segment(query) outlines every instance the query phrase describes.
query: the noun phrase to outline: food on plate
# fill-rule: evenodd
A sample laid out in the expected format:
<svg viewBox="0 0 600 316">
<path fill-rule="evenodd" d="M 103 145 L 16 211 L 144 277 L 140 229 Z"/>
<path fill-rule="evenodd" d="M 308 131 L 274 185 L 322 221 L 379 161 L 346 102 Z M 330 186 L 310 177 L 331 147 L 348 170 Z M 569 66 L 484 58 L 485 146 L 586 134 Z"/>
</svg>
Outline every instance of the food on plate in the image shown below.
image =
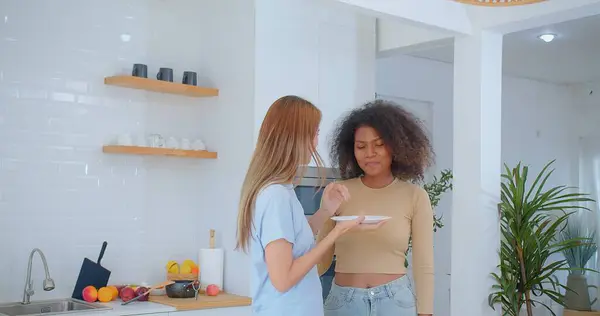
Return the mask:
<svg viewBox="0 0 600 316">
<path fill-rule="evenodd" d="M 123 302 L 126 302 L 136 297 L 135 291 L 133 288 L 129 287 L 124 287 L 120 292 L 120 297 Z"/>
<path fill-rule="evenodd" d="M 207 296 L 216 296 L 219 294 L 220 290 L 218 286 L 214 284 L 211 284 L 207 286 L 205 291 Z"/>
<path fill-rule="evenodd" d="M 97 297 L 100 302 L 109 302 L 113 300 L 113 297 L 114 293 L 112 289 L 108 287 L 103 287 L 99 289 L 97 293 Z"/>
<path fill-rule="evenodd" d="M 96 301 L 98 298 L 98 293 L 97 289 L 93 286 L 86 286 L 82 291 L 82 295 L 83 299 L 87 302 L 96 302 Z"/>
<path fill-rule="evenodd" d="M 135 297 L 136 297 L 143 294 L 144 293 L 150 289 L 143 286 L 139 286 L 135 291 Z M 138 301 L 148 301 L 149 295 L 149 293 L 139 298 Z"/>
</svg>

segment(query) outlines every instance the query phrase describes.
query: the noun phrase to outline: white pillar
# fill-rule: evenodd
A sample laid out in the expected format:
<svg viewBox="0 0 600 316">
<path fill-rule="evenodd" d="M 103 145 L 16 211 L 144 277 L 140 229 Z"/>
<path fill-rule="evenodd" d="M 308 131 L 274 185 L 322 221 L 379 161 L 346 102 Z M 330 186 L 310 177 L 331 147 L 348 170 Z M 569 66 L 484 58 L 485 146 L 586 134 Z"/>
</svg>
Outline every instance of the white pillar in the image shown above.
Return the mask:
<svg viewBox="0 0 600 316">
<path fill-rule="evenodd" d="M 499 310 L 493 311 L 488 304 L 488 298 L 493 282 L 490 273 L 497 270 L 500 235 L 497 205 L 500 196 L 501 148 L 502 34 L 483 31 L 469 36 L 456 38 L 454 52 L 453 140 L 453 165 L 454 179 L 451 230 L 451 316 L 478 316 L 499 315 Z"/>
</svg>

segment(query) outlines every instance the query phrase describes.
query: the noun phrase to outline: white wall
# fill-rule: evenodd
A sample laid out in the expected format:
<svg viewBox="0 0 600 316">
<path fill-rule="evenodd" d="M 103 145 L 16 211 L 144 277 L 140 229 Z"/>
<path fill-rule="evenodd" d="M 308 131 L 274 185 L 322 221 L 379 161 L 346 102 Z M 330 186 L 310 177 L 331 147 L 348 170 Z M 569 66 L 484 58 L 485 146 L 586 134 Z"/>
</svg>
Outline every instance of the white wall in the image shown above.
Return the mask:
<svg viewBox="0 0 600 316">
<path fill-rule="evenodd" d="M 409 49 L 415 46 L 427 45 L 431 42 L 436 42 L 443 39 L 452 38 L 453 34 L 437 29 L 426 28 L 421 26 L 416 26 L 397 19 L 383 17 L 377 19 L 377 51 L 380 53 L 392 50 L 401 49 Z"/>
<path fill-rule="evenodd" d="M 502 108 L 502 161 L 512 167 L 519 161 L 531 166 L 532 174 L 538 172 L 544 164 L 553 159 L 557 159 L 554 166 L 556 170 L 549 185 L 577 185 L 578 137 L 577 124 L 573 98 L 569 87 L 510 77 L 505 77 L 503 81 Z M 401 55 L 379 59 L 377 63 L 376 93 L 380 94 L 433 103 L 433 140 L 436 156 L 435 172 L 445 168 L 452 168 L 452 114 L 453 72 L 452 65 L 434 61 Z M 441 202 L 436 212 L 444 216 L 446 226 L 435 234 L 436 292 L 435 315 L 449 315 L 449 303 L 450 243 L 450 228 L 451 195 L 447 194 Z"/>
<path fill-rule="evenodd" d="M 471 34 L 472 28 L 470 17 L 464 5 L 454 1 L 438 0 L 423 0 L 419 1 L 405 0 L 388 1 L 386 0 L 337 0 L 337 1 L 348 4 L 375 15 L 389 17 L 417 26 L 420 26 L 432 29 L 439 29 L 459 34 Z"/>
<path fill-rule="evenodd" d="M 248 273 L 238 267 L 247 259 L 233 251 L 239 189 L 252 148 L 253 112 L 253 35 L 254 21 L 253 2 L 244 0 L 196 1 L 90 1 L 62 0 L 51 2 L 11 1 L 0 5 L 0 210 L 0 226 L 2 281 L 0 285 L 0 301 L 16 301 L 22 298 L 28 252 L 37 246 L 45 252 L 56 289 L 51 292 L 41 291 L 42 269 L 38 258 L 34 260 L 35 300 L 70 296 L 83 258 L 96 260 L 102 241 L 109 241 L 103 264 L 112 271 L 111 283 L 164 281 L 164 266 L 169 259 L 196 258 L 198 248 L 207 246 L 209 228 L 217 229 L 217 245 L 226 248 L 225 289 L 235 293 L 248 294 Z M 104 86 L 103 77 L 129 71 L 132 63 L 148 63 L 150 77 L 162 66 L 173 67 L 177 81 L 184 70 L 198 71 L 201 83 L 221 88 L 218 98 L 196 99 Z M 206 160 L 108 155 L 102 154 L 101 147 L 117 133 L 147 133 L 202 138 L 210 149 L 219 152 L 219 160 Z M 131 37 L 129 42 L 122 42 L 121 34 Z"/>
<path fill-rule="evenodd" d="M 578 109 L 577 113 L 579 114 L 578 118 L 581 123 L 576 126 L 579 134 L 583 137 L 600 137 L 600 130 L 597 124 L 597 120 L 600 115 L 600 81 L 595 82 L 591 82 L 583 84 L 577 84 L 572 86 L 572 92 L 575 103 Z"/>
<path fill-rule="evenodd" d="M 309 100 L 321 109 L 323 115 L 320 130 L 319 145 L 318 149 L 326 165 L 330 165 L 329 159 L 328 140 L 335 123 L 342 113 L 353 107 L 373 99 L 375 92 L 375 56 L 376 52 L 375 21 L 374 17 L 364 15 L 343 5 L 331 1 L 317 0 L 256 0 L 256 6 L 255 103 L 255 140 L 258 135 L 261 123 L 270 105 L 279 97 L 288 94 L 296 94 Z"/>
<path fill-rule="evenodd" d="M 102 242 L 109 241 L 103 265 L 113 271 L 110 284 L 163 281 L 166 260 L 196 259 L 198 248 L 206 247 L 210 228 L 217 229 L 217 246 L 226 248 L 225 291 L 249 295 L 249 268 L 246 255 L 234 251 L 238 197 L 257 132 L 268 106 L 277 98 L 286 94 L 297 94 L 314 102 L 323 112 L 319 150 L 328 162 L 327 138 L 336 119 L 346 110 L 373 98 L 375 89 L 375 20 L 335 2 L 322 0 L 299 1 L 237 0 L 168 2 L 161 0 L 115 2 L 62 0 L 57 3 L 29 5 L 28 1 L 5 3 L 0 10 L 0 52 L 0 240 L 11 241 L 3 244 L 0 264 L 4 272 L 0 288 L 0 301 L 20 301 L 29 250 L 37 246 L 45 252 L 57 289 L 51 292 L 37 291 L 33 300 L 70 296 L 83 258 L 96 259 Z M 219 97 L 197 99 L 105 86 L 102 79 L 106 76 L 129 73 L 132 63 L 149 64 L 149 76 L 153 77 L 160 67 L 173 67 L 177 81 L 184 70 L 198 71 L 200 84 L 220 88 Z M 159 133 L 165 136 L 203 138 L 209 149 L 219 152 L 218 160 L 205 160 L 113 155 L 102 154 L 101 147 L 120 133 L 146 134 Z M 37 284 L 44 278 L 37 258 L 33 272 Z"/>
<path fill-rule="evenodd" d="M 590 83 L 573 85 L 573 96 L 579 109 L 578 113 L 580 114 L 579 121 L 577 128 L 582 136 L 579 143 L 580 162 L 579 185 L 582 191 L 590 194 L 590 197 L 596 201 L 600 200 L 599 164 L 600 152 L 600 129 L 598 128 L 597 121 L 600 116 L 600 92 L 600 82 L 592 82 Z M 577 220 L 581 220 L 583 225 L 596 230 L 600 227 L 600 209 L 598 203 L 593 202 L 586 205 L 592 212 L 584 211 L 577 215 Z M 600 277 L 596 274 L 588 274 L 588 284 L 598 286 L 600 286 Z M 596 256 L 588 262 L 589 268 L 597 270 L 600 266 L 600 257 Z M 593 289 L 589 292 L 592 299 L 600 297 L 600 291 Z M 597 310 L 600 303 L 597 301 L 591 308 Z M 596 242 L 600 242 L 599 236 Z"/>
</svg>

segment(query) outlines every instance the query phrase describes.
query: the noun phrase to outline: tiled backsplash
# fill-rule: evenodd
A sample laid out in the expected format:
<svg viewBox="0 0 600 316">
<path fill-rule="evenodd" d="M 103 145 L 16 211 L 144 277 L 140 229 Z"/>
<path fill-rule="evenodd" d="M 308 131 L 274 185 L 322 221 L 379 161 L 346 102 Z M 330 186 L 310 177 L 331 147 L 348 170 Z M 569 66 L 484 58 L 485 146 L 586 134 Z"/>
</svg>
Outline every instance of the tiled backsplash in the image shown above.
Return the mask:
<svg viewBox="0 0 600 316">
<path fill-rule="evenodd" d="M 112 270 L 111 283 L 160 281 L 168 259 L 195 259 L 198 248 L 204 247 L 210 226 L 221 232 L 222 242 L 229 249 L 233 242 L 238 190 L 252 145 L 252 85 L 251 63 L 252 56 L 242 56 L 244 48 L 251 49 L 251 41 L 242 41 L 237 52 L 217 42 L 221 34 L 215 30 L 227 24 L 230 40 L 251 37 L 252 10 L 233 12 L 234 24 L 211 17 L 211 10 L 225 10 L 228 0 L 217 4 L 201 1 L 128 0 L 124 1 L 80 0 L 38 1 L 3 1 L 0 7 L 0 198 L 0 301 L 17 301 L 22 297 L 28 253 L 36 246 L 44 251 L 57 288 L 52 292 L 41 291 L 43 272 L 39 258 L 34 259 L 35 299 L 70 296 L 84 256 L 96 261 L 103 240 L 109 241 L 102 265 Z M 217 98 L 188 98 L 103 85 L 105 76 L 129 73 L 133 63 L 148 63 L 150 78 L 162 67 L 174 68 L 175 80 L 180 81 L 184 70 L 198 71 L 200 84 L 212 86 L 220 84 L 221 96 Z M 102 154 L 101 147 L 120 133 L 149 134 L 203 139 L 209 150 L 219 151 L 219 160 L 208 160 L 112 155 Z M 229 119 L 232 110 L 245 119 Z M 212 29 L 207 36 L 202 29 Z"/>
</svg>

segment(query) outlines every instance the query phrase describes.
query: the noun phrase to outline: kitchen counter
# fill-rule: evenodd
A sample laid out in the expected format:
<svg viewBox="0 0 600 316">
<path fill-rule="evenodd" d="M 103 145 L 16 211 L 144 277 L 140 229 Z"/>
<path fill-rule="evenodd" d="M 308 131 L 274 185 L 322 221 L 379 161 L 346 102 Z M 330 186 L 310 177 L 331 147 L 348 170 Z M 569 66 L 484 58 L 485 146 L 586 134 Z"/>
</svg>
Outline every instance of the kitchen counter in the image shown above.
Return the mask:
<svg viewBox="0 0 600 316">
<path fill-rule="evenodd" d="M 91 312 L 77 313 L 83 316 L 84 315 L 92 314 L 106 316 L 116 316 L 137 315 L 142 314 L 163 313 L 167 313 L 177 311 L 174 307 L 166 305 L 150 302 L 133 302 L 127 305 L 122 305 L 122 301 L 118 300 L 113 302 L 105 303 L 98 303 L 100 304 L 108 306 L 112 308 L 111 310 L 106 310 L 95 312 Z"/>
<path fill-rule="evenodd" d="M 598 316 L 600 315 L 600 311 L 578 311 L 565 309 L 563 313 L 563 316 Z"/>
<path fill-rule="evenodd" d="M 119 300 L 107 303 L 97 303 L 111 308 L 110 310 L 90 311 L 76 313 L 64 314 L 70 316 L 117 316 L 140 315 L 157 314 L 168 315 L 175 312 L 209 310 L 216 311 L 207 315 L 250 315 L 251 298 L 227 293 L 221 293 L 216 296 L 211 296 L 199 295 L 197 301 L 193 298 L 189 299 L 173 299 L 166 296 L 150 296 L 149 301 L 143 302 L 133 302 L 127 305 L 121 305 L 122 301 Z M 248 310 L 240 310 L 238 308 L 246 306 Z M 219 310 L 223 312 L 214 313 Z M 198 315 L 205 315 L 203 312 Z"/>
<path fill-rule="evenodd" d="M 220 293 L 219 295 L 215 296 L 198 295 L 198 299 L 190 298 L 183 299 L 171 298 L 164 296 L 150 296 L 149 301 L 152 302 L 162 304 L 173 307 L 178 311 L 196 310 L 203 309 L 220 308 L 231 307 L 250 306 L 252 301 L 251 298 L 227 293 Z"/>
<path fill-rule="evenodd" d="M 223 309 L 223 315 L 230 315 L 229 308 L 248 306 L 252 305 L 252 298 L 226 293 L 221 293 L 215 296 L 198 295 L 198 300 L 191 298 L 170 298 L 165 295 L 151 296 L 148 302 L 133 302 L 126 305 L 122 305 L 120 300 L 107 303 L 95 303 L 110 307 L 110 310 L 90 311 L 67 314 L 70 316 L 124 316 L 133 315 L 164 314 L 183 311 L 188 311 L 212 309 L 214 310 Z"/>
<path fill-rule="evenodd" d="M 216 296 L 207 296 L 203 294 L 198 295 L 198 301 L 193 298 L 185 299 L 175 299 L 169 298 L 165 295 L 154 296 L 150 296 L 148 301 L 136 301 L 126 305 L 122 305 L 122 300 L 117 300 L 106 303 L 95 302 L 94 304 L 106 307 L 107 309 L 72 311 L 64 313 L 52 314 L 50 315 L 67 316 L 132 316 L 136 315 L 153 316 L 248 316 L 252 315 L 251 304 L 251 298 L 222 292 Z M 32 301 L 32 303 L 40 302 L 42 301 Z"/>
</svg>

